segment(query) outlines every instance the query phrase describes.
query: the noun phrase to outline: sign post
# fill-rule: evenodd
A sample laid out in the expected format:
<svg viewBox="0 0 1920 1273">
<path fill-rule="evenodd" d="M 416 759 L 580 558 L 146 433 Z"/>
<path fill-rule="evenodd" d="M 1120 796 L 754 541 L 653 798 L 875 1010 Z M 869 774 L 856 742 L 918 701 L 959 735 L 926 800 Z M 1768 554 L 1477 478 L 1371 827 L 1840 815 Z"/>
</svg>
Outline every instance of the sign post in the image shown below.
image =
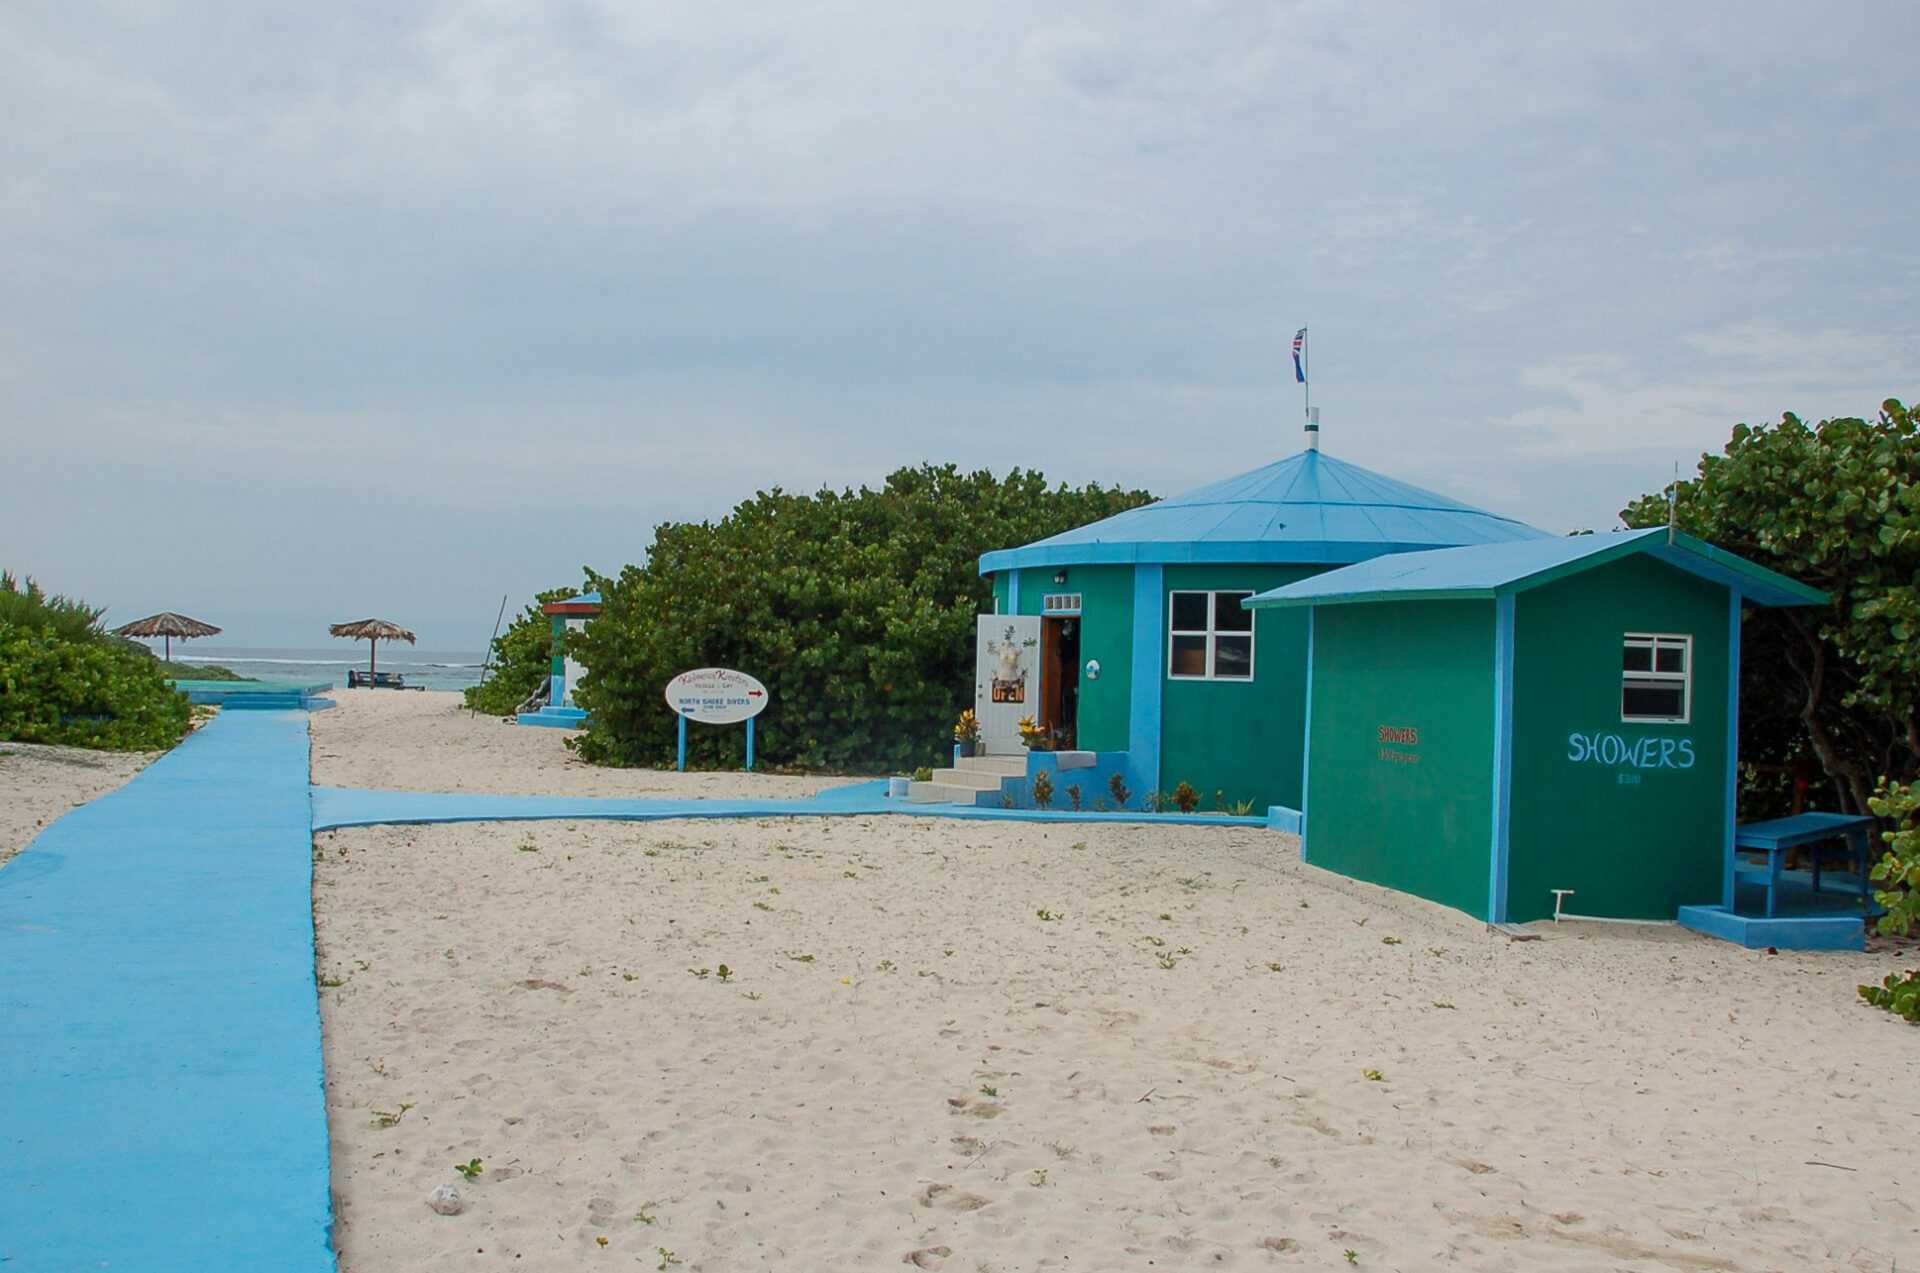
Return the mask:
<svg viewBox="0 0 1920 1273">
<path fill-rule="evenodd" d="M 686 672 L 675 677 L 665 688 L 664 697 L 678 717 L 678 770 L 684 773 L 686 765 L 687 722 L 729 724 L 744 721 L 746 725 L 746 770 L 751 773 L 754 763 L 755 741 L 754 719 L 768 704 L 768 694 L 764 685 L 752 676 L 730 669 L 706 668 Z"/>
</svg>

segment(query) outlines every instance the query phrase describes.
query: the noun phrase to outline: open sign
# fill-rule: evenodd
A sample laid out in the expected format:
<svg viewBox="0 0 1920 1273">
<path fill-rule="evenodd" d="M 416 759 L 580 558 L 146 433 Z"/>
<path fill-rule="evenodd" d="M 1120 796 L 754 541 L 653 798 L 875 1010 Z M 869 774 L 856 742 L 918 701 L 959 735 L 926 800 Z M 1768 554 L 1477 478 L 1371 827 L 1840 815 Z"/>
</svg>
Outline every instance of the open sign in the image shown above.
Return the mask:
<svg viewBox="0 0 1920 1273">
<path fill-rule="evenodd" d="M 682 718 L 702 723 L 727 724 L 750 720 L 768 705 L 768 692 L 763 684 L 750 675 L 725 668 L 706 668 L 681 673 L 666 685 L 664 696 L 669 706 Z"/>
</svg>

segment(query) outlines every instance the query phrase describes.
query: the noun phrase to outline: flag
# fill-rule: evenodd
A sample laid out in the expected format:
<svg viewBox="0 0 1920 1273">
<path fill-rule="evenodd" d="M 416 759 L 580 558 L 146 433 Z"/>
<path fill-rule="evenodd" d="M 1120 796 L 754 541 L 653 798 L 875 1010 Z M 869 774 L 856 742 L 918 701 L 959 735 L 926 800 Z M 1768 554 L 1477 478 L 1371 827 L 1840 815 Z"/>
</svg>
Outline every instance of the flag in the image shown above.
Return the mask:
<svg viewBox="0 0 1920 1273">
<path fill-rule="evenodd" d="M 1297 331 L 1293 341 L 1292 354 L 1297 382 L 1303 384 L 1307 382 L 1303 359 L 1307 329 L 1303 327 Z"/>
</svg>

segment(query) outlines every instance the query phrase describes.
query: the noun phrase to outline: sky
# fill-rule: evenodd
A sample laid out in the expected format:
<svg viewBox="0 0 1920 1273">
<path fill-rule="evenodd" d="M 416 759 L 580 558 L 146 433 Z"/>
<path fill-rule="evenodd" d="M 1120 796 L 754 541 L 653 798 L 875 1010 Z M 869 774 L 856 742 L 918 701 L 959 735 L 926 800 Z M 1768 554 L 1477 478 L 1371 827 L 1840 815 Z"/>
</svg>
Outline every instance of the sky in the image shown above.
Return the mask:
<svg viewBox="0 0 1920 1273">
<path fill-rule="evenodd" d="M 110 624 L 169 608 L 221 625 L 232 645 L 325 647 L 327 623 L 376 615 L 406 624 L 434 649 L 480 649 L 501 604 L 643 559 L 656 523 L 717 518 L 758 490 L 878 485 L 897 466 L 933 462 L 1177 493 L 1297 452 L 1303 406 L 1287 347 L 1304 325 L 1327 452 L 1553 531 L 1609 528 L 1625 503 L 1722 447 L 1735 423 L 1872 414 L 1886 397 L 1920 398 L 1919 6 L 1908 3 L 1383 3 L 915 4 L 823 0 L 194 3 L 9 0 L 0 7 L 0 566 L 109 609 Z"/>
</svg>

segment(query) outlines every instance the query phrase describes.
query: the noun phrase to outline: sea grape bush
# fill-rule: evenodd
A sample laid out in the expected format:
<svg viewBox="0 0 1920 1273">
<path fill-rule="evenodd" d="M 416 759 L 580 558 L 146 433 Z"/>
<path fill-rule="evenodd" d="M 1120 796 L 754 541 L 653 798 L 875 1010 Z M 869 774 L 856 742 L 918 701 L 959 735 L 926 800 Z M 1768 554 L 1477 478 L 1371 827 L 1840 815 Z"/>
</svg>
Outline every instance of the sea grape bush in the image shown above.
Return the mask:
<svg viewBox="0 0 1920 1273">
<path fill-rule="evenodd" d="M 189 702 L 168 685 L 161 666 L 148 652 L 104 633 L 99 626 L 100 611 L 63 597 L 47 597 L 31 579 L 20 585 L 11 575 L 0 573 L 0 739 L 121 750 L 158 750 L 173 745 L 185 734 L 190 717 Z"/>
<path fill-rule="evenodd" d="M 1005 477 L 924 464 L 892 473 L 881 488 L 791 494 L 779 489 L 759 492 L 719 521 L 658 526 L 644 565 L 627 565 L 616 578 L 594 578 L 604 606 L 579 643 L 586 673 L 575 699 L 592 714 L 588 732 L 573 743 L 591 761 L 623 765 L 665 765 L 676 755 L 676 719 L 661 699 L 666 681 L 688 669 L 727 665 L 766 683 L 771 705 L 756 721 L 756 751 L 768 763 L 817 769 L 884 771 L 917 767 L 952 734 L 954 718 L 971 700 L 974 617 L 991 607 L 991 588 L 977 573 L 980 554 L 1040 539 L 1147 502 L 1148 493 L 1098 486 L 1049 486 L 1042 473 L 1015 469 Z M 743 762 L 744 729 L 689 725 L 689 765 L 736 768 Z"/>
<path fill-rule="evenodd" d="M 1920 412 L 1889 399 L 1876 420 L 1836 418 L 1809 425 L 1790 414 L 1773 426 L 1736 426 L 1722 456 L 1702 456 L 1696 477 L 1677 484 L 1677 527 L 1831 594 L 1827 607 L 1757 608 L 1747 614 L 1741 654 L 1740 753 L 1744 761 L 1791 768 L 1806 757 L 1830 782 L 1833 801 L 1845 812 L 1864 813 L 1878 781 L 1911 782 L 1920 774 L 1920 518 Z M 1752 821 L 1789 812 L 1792 782 L 1788 774 L 1748 774 L 1741 793 L 1740 820 Z M 1636 499 L 1620 516 L 1629 527 L 1658 527 L 1668 523 L 1669 500 L 1665 492 Z"/>
<path fill-rule="evenodd" d="M 1876 816 L 1895 821 L 1895 829 L 1883 834 L 1889 849 L 1873 869 L 1872 877 L 1877 886 L 1876 899 L 1887 910 L 1877 923 L 1881 934 L 1905 936 L 1920 922 L 1920 785 L 1894 785 L 1884 787 L 1871 798 L 1870 809 Z M 1870 1003 L 1893 1012 L 1911 1022 L 1920 1025 L 1920 969 L 1902 975 L 1890 973 L 1879 987 L 1859 985 L 1859 994 Z"/>
</svg>

